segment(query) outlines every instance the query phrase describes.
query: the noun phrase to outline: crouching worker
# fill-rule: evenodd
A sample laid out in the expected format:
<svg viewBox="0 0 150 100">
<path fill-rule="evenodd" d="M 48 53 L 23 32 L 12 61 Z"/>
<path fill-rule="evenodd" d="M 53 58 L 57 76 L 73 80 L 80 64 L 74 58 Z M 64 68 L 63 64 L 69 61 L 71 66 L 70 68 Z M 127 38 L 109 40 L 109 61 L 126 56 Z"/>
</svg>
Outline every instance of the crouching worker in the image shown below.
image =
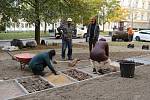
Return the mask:
<svg viewBox="0 0 150 100">
<path fill-rule="evenodd" d="M 104 38 L 103 38 L 99 39 L 99 40 L 96 44 L 94 48 L 92 50 L 90 54 L 90 61 L 92 65 L 93 69 L 93 72 L 96 73 L 97 73 L 97 71 L 102 74 L 103 74 L 107 71 L 112 71 L 117 70 L 115 68 L 115 66 L 112 70 L 109 65 L 111 61 L 109 58 L 109 48 L 108 44 Z"/>
<path fill-rule="evenodd" d="M 57 75 L 57 73 L 53 67 L 53 63 L 52 65 L 53 61 L 52 63 L 54 57 L 56 54 L 55 50 L 51 50 L 47 52 L 44 52 L 33 57 L 29 63 L 29 67 L 32 71 L 34 74 L 35 75 L 39 75 L 44 76 L 45 73 L 43 72 L 45 67 L 48 66 L 51 71 L 56 75 Z"/>
</svg>

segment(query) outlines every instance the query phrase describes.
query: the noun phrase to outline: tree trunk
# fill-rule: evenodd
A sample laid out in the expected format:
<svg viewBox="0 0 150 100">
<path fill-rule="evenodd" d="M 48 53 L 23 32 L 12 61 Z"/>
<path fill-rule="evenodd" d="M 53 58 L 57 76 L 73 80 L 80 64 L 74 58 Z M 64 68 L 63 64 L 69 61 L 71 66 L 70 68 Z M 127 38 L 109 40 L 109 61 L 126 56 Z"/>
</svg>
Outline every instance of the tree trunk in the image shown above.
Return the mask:
<svg viewBox="0 0 150 100">
<path fill-rule="evenodd" d="M 52 29 L 54 32 L 55 27 L 54 29 L 55 26 L 53 25 L 56 23 L 52 23 Z"/>
<path fill-rule="evenodd" d="M 103 33 L 105 30 L 105 7 L 103 5 Z"/>
<path fill-rule="evenodd" d="M 103 33 L 105 30 L 105 23 L 103 23 Z"/>
<path fill-rule="evenodd" d="M 39 43 L 40 45 L 40 20 L 38 18 L 35 23 L 35 39 L 38 45 Z"/>
<path fill-rule="evenodd" d="M 38 45 L 39 43 L 40 45 L 40 20 L 39 15 L 40 17 L 39 12 L 40 12 L 39 7 L 39 0 L 35 0 L 35 4 L 36 2 L 35 7 L 35 12 L 36 16 L 35 19 L 36 17 L 35 26 L 35 39 Z"/>
<path fill-rule="evenodd" d="M 47 24 L 45 20 L 44 23 L 45 24 L 44 27 L 44 34 L 46 34 L 47 26 Z"/>
</svg>

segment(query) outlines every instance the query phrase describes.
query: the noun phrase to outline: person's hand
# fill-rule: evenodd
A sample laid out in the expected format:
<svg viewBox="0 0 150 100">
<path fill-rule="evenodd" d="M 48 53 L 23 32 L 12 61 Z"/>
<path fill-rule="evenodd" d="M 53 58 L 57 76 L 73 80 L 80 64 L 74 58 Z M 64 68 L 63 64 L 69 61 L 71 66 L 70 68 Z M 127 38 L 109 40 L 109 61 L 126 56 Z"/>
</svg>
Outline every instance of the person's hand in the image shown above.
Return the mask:
<svg viewBox="0 0 150 100">
<path fill-rule="evenodd" d="M 53 61 L 53 64 L 57 64 L 57 61 Z"/>
</svg>

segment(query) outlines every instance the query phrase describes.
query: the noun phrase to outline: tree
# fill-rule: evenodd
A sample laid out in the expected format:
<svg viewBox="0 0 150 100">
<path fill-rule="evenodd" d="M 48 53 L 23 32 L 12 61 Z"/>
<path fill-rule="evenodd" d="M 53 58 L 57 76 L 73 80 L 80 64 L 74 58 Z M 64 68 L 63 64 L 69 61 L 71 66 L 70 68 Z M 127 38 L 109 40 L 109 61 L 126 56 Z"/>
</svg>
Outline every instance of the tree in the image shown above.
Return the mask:
<svg viewBox="0 0 150 100">
<path fill-rule="evenodd" d="M 35 24 L 35 39 L 37 42 L 38 45 L 40 42 L 40 22 L 42 21 L 46 21 L 50 19 L 56 19 L 60 18 L 65 19 L 68 17 L 69 17 L 73 18 L 76 23 L 80 14 L 82 16 L 85 11 L 83 9 L 87 10 L 86 9 L 86 5 L 88 5 L 82 0 L 32 0 L 21 0 L 21 9 L 22 13 L 21 13 L 23 18 L 27 21 Z M 52 18 L 49 18 L 50 17 Z"/>
<path fill-rule="evenodd" d="M 95 15 L 97 11 L 95 4 L 93 7 L 93 2 L 94 3 L 100 0 L 2 0 L 2 4 L 0 4 L 0 14 L 9 19 L 11 18 L 12 20 L 17 22 L 17 19 L 20 18 L 30 23 L 34 23 L 35 27 L 35 39 L 38 45 L 39 43 L 40 45 L 40 22 L 43 21 L 50 23 L 48 22 L 53 22 L 57 20 L 58 19 L 66 19 L 67 17 L 71 17 L 75 22 L 76 23 L 80 23 L 80 19 L 82 18 L 86 23 L 86 21 L 91 15 Z M 92 4 L 90 4 L 91 2 Z M 83 17 L 80 17 L 81 16 Z"/>
<path fill-rule="evenodd" d="M 103 25 L 103 32 L 104 30 L 105 23 L 107 23 L 108 21 L 108 23 L 116 21 L 118 21 L 122 20 L 128 15 L 127 10 L 126 10 L 122 8 L 121 7 L 118 0 L 105 0 L 107 1 L 103 0 L 100 5 L 100 19 L 103 21 L 101 22 Z"/>
<path fill-rule="evenodd" d="M 1 18 L 0 19 L 0 25 L 5 27 L 6 26 L 6 22 L 7 24 L 10 20 L 10 19 L 15 22 L 17 22 L 17 20 L 19 17 L 18 11 L 19 12 L 20 11 L 20 7 L 18 6 L 18 2 L 15 0 L 1 0 L 0 7 L 0 14 Z"/>
<path fill-rule="evenodd" d="M 128 15 L 128 10 L 124 8 L 119 7 L 115 7 L 117 8 L 112 11 L 115 13 L 111 13 L 108 17 L 108 22 L 118 22 L 122 20 L 126 20 L 125 19 Z"/>
</svg>

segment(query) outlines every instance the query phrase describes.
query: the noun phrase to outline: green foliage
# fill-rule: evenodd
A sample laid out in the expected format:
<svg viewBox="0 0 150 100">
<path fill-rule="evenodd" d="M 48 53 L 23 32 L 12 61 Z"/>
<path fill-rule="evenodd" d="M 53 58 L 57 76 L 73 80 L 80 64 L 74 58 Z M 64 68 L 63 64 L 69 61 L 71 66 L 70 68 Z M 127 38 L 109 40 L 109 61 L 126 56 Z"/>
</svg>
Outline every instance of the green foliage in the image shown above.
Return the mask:
<svg viewBox="0 0 150 100">
<path fill-rule="evenodd" d="M 66 18 L 71 17 L 75 23 L 80 23 L 83 21 L 84 24 L 87 24 L 88 20 L 91 16 L 95 16 L 98 10 L 98 8 L 99 0 L 1 0 L 2 2 L 2 4 L 0 4 L 0 15 L 2 15 L 4 24 L 6 25 L 6 21 L 8 24 L 8 20 L 11 18 L 13 21 L 17 22 L 17 19 L 21 18 L 30 23 L 35 23 L 36 28 L 35 29 L 35 37 L 36 41 L 39 41 L 40 39 L 39 35 L 40 33 L 39 26 L 40 21 L 44 21 L 49 23 L 54 22 L 61 18 L 61 19 L 65 20 Z"/>
<path fill-rule="evenodd" d="M 19 8 L 18 3 L 18 2 L 15 1 L 17 0 L 1 0 L 0 7 L 0 16 L 2 16 L 2 18 L 1 22 L 6 22 L 10 20 L 11 17 L 12 21 L 15 21 L 16 22 L 19 17 L 20 6 Z"/>
<path fill-rule="evenodd" d="M 101 0 L 100 5 L 100 15 L 99 16 L 100 20 L 100 24 L 103 24 L 103 30 L 104 32 L 104 27 L 105 23 L 115 22 L 123 20 L 127 15 L 127 10 L 126 10 L 122 8 L 121 9 L 120 2 L 117 0 Z"/>
<path fill-rule="evenodd" d="M 100 19 L 101 19 L 103 24 L 107 23 L 105 22 L 110 22 L 111 17 L 116 16 L 117 16 L 118 18 L 119 14 L 116 15 L 115 12 L 116 14 L 115 10 L 120 8 L 119 1 L 117 0 L 113 0 L 105 1 L 107 0 L 102 0 L 101 4 L 100 5 Z M 120 14 L 121 16 L 121 13 Z"/>
<path fill-rule="evenodd" d="M 0 25 L 0 32 L 3 31 L 5 31 L 5 26 L 4 25 Z"/>
</svg>

